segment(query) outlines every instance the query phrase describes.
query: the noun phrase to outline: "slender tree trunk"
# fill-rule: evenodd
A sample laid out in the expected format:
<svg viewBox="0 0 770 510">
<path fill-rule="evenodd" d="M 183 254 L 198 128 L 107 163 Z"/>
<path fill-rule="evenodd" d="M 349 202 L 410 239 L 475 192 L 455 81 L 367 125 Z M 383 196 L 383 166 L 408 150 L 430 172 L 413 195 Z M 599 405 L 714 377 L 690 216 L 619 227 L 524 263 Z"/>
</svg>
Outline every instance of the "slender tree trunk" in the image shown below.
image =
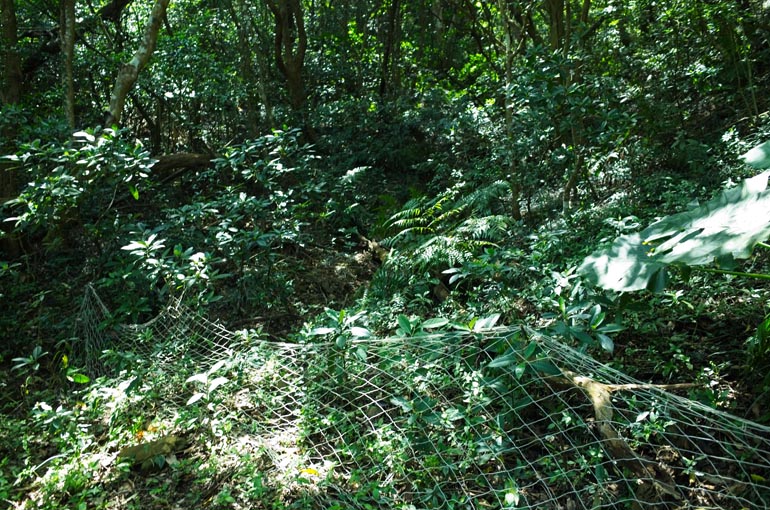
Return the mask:
<svg viewBox="0 0 770 510">
<path fill-rule="evenodd" d="M 2 29 L 0 36 L 0 55 L 2 55 L 2 73 L 0 73 L 0 99 L 4 105 L 16 104 L 21 100 L 23 80 L 21 65 L 17 44 L 17 24 L 14 0 L 0 0 L 0 22 Z M 18 192 L 18 185 L 17 166 L 0 163 L 0 203 L 16 197 Z M 0 227 L 7 234 L 0 237 L 0 258 L 17 258 L 21 253 L 21 246 L 19 240 L 10 233 L 10 224 L 3 222 Z M 5 129 L 0 132 L 0 140 L 10 140 L 14 134 L 14 126 L 7 125 Z M 0 141 L 0 148 L 4 145 Z"/>
<path fill-rule="evenodd" d="M 61 30 L 62 52 L 64 56 L 64 75 L 65 97 L 65 108 L 68 125 L 71 130 L 75 130 L 75 95 L 73 65 L 74 58 L 75 38 L 75 0 L 61 0 L 62 13 L 60 26 Z"/>
<path fill-rule="evenodd" d="M 392 71 L 393 63 L 399 42 L 399 33 L 401 4 L 401 0 L 391 0 L 387 15 L 385 36 L 379 89 L 380 96 L 385 96 L 389 88 L 389 83 L 392 77 Z"/>
<path fill-rule="evenodd" d="M 275 22 L 275 30 L 274 49 L 276 64 L 279 70 L 285 76 L 290 104 L 295 111 L 300 112 L 306 98 L 303 79 L 303 71 L 304 59 L 307 46 L 307 37 L 301 5 L 299 0 L 265 0 L 268 7 L 273 14 Z"/>
<path fill-rule="evenodd" d="M 500 13 L 503 18 L 505 62 L 505 74 L 504 113 L 507 138 L 511 144 L 514 135 L 513 115 L 510 90 L 513 83 L 513 75 L 514 57 L 516 53 L 514 46 L 514 39 L 523 41 L 521 32 L 515 24 L 505 0 L 499 0 Z M 511 215 L 516 220 L 520 220 L 522 216 L 519 202 L 521 191 L 520 175 L 517 166 L 516 158 L 510 156 L 508 179 L 511 191 Z"/>
<path fill-rule="evenodd" d="M 0 22 L 2 22 L 2 37 L 0 48 L 2 52 L 3 64 L 3 73 L 1 74 L 4 78 L 0 80 L 0 98 L 4 104 L 14 104 L 20 101 L 23 81 L 20 58 L 17 45 L 17 24 L 14 0 L 0 0 L 1 17 Z"/>
<path fill-rule="evenodd" d="M 257 98 L 253 88 L 258 87 L 259 81 L 254 70 L 252 55 L 252 47 L 247 28 L 245 16 L 248 6 L 243 4 L 243 2 L 239 3 L 237 11 L 234 1 L 230 0 L 226 4 L 236 29 L 236 33 L 238 38 L 238 47 L 240 54 L 240 60 L 239 64 L 247 91 L 246 95 L 247 101 L 245 106 L 247 125 L 247 129 L 250 137 L 256 137 L 258 132 Z"/>
<path fill-rule="evenodd" d="M 154 5 L 141 43 L 130 62 L 124 65 L 119 72 L 110 98 L 110 102 L 105 121 L 105 126 L 119 125 L 127 95 L 135 83 L 139 74 L 150 60 L 155 48 L 160 27 L 163 22 L 170 0 L 156 0 Z"/>
</svg>

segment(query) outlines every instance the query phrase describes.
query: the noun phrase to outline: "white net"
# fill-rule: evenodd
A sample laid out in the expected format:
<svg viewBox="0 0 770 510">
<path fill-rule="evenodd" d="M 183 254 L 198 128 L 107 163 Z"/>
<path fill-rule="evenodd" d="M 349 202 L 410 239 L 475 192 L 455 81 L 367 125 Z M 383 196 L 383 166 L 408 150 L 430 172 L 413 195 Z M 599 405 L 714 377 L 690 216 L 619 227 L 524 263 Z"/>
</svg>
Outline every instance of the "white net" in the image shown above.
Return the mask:
<svg viewBox="0 0 770 510">
<path fill-rule="evenodd" d="M 254 341 L 194 314 L 177 304 L 143 326 L 109 326 L 107 310 L 91 288 L 81 309 L 81 363 L 93 371 L 110 371 L 101 353 L 106 349 L 119 350 L 152 360 L 161 369 L 185 374 L 184 363 L 194 364 L 197 372 L 225 358 L 230 361 L 230 378 L 240 386 L 232 401 L 267 459 L 262 468 L 292 496 L 291 484 L 301 480 L 303 494 L 324 507 L 597 509 L 765 509 L 770 507 L 770 429 L 677 395 L 691 385 L 659 387 L 636 381 L 557 341 L 524 328 L 500 328 L 477 334 L 446 333 L 416 337 L 354 341 L 341 350 L 334 342 L 300 344 Z M 190 396 L 181 382 L 168 393 L 185 399 Z"/>
</svg>

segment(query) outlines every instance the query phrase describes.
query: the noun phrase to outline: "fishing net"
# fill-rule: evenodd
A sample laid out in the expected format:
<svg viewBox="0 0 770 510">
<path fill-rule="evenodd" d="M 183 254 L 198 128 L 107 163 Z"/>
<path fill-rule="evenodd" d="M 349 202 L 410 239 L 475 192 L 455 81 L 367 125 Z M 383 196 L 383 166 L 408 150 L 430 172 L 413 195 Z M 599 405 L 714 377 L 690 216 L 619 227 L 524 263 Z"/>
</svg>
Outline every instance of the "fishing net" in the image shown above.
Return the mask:
<svg viewBox="0 0 770 510">
<path fill-rule="evenodd" d="M 232 402 L 264 457 L 261 469 L 285 489 L 284 500 L 301 495 L 323 508 L 401 508 L 674 509 L 765 509 L 770 507 L 770 428 L 716 410 L 681 395 L 698 389 L 693 385 L 654 386 L 634 380 L 547 336 L 523 327 L 493 329 L 476 333 L 446 332 L 407 338 L 364 339 L 295 344 L 257 340 L 242 332 L 232 332 L 176 303 L 145 325 L 109 326 L 109 315 L 93 289 L 89 289 L 80 314 L 79 357 L 95 374 L 115 370 L 105 353 L 118 351 L 151 361 L 157 370 L 183 374 L 213 369 L 233 385 Z M 192 390 L 181 380 L 176 388 L 165 379 L 170 398 L 189 398 Z"/>
</svg>

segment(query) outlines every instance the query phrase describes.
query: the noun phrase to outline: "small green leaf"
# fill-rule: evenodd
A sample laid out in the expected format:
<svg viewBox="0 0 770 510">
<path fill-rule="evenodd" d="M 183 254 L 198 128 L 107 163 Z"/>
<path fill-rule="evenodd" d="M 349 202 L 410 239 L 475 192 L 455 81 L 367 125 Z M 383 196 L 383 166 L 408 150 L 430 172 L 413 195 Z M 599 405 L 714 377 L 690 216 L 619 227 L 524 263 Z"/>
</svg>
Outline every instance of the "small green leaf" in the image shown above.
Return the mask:
<svg viewBox="0 0 770 510">
<path fill-rule="evenodd" d="M 95 141 L 95 139 L 94 135 L 85 131 L 79 131 L 72 134 L 73 138 L 82 138 L 91 143 Z"/>
<path fill-rule="evenodd" d="M 604 320 L 606 316 L 606 312 L 602 311 L 601 306 L 597 304 L 591 308 L 590 313 L 590 325 L 591 329 L 597 329 L 601 325 Z"/>
<path fill-rule="evenodd" d="M 526 372 L 527 367 L 527 363 L 526 362 L 522 362 L 517 365 L 514 370 L 514 375 L 517 380 L 521 379 L 521 378 Z"/>
<path fill-rule="evenodd" d="M 403 397 L 395 396 L 390 399 L 391 403 L 400 407 L 403 411 L 408 412 L 412 411 L 413 408 L 412 403 Z"/>
<path fill-rule="evenodd" d="M 601 333 L 597 333 L 597 337 L 599 338 L 601 347 L 606 351 L 610 353 L 614 353 L 614 341 L 610 337 L 606 335 Z"/>
<path fill-rule="evenodd" d="M 135 201 L 139 199 L 139 192 L 137 188 L 133 184 L 129 184 L 128 186 L 130 194 L 131 194 Z"/>
<path fill-rule="evenodd" d="M 400 314 L 397 318 L 398 323 L 401 330 L 407 335 L 412 334 L 412 325 L 409 319 L 406 315 Z"/>
<path fill-rule="evenodd" d="M 460 410 L 456 408 L 447 408 L 443 414 L 444 418 L 450 421 L 455 421 L 460 420 L 464 418 L 464 414 Z"/>
<path fill-rule="evenodd" d="M 335 344 L 338 349 L 343 349 L 346 347 L 347 343 L 347 338 L 343 335 L 338 335 L 335 341 Z"/>
<path fill-rule="evenodd" d="M 89 377 L 83 374 L 77 373 L 72 373 L 67 376 L 67 379 L 71 381 L 72 382 L 79 384 L 86 384 L 90 381 Z"/>
</svg>

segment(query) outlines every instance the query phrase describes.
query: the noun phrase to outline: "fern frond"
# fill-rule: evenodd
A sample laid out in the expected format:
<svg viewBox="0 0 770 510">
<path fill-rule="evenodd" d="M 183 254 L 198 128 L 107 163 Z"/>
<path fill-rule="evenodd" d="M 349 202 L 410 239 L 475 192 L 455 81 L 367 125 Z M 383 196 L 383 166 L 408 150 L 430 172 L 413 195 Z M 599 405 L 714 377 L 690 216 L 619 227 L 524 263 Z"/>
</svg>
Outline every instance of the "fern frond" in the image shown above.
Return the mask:
<svg viewBox="0 0 770 510">
<path fill-rule="evenodd" d="M 485 240 L 494 243 L 502 241 L 508 236 L 512 221 L 510 217 L 503 215 L 492 215 L 478 218 L 472 217 L 465 220 L 455 231 L 458 236 L 475 240 Z"/>
</svg>

